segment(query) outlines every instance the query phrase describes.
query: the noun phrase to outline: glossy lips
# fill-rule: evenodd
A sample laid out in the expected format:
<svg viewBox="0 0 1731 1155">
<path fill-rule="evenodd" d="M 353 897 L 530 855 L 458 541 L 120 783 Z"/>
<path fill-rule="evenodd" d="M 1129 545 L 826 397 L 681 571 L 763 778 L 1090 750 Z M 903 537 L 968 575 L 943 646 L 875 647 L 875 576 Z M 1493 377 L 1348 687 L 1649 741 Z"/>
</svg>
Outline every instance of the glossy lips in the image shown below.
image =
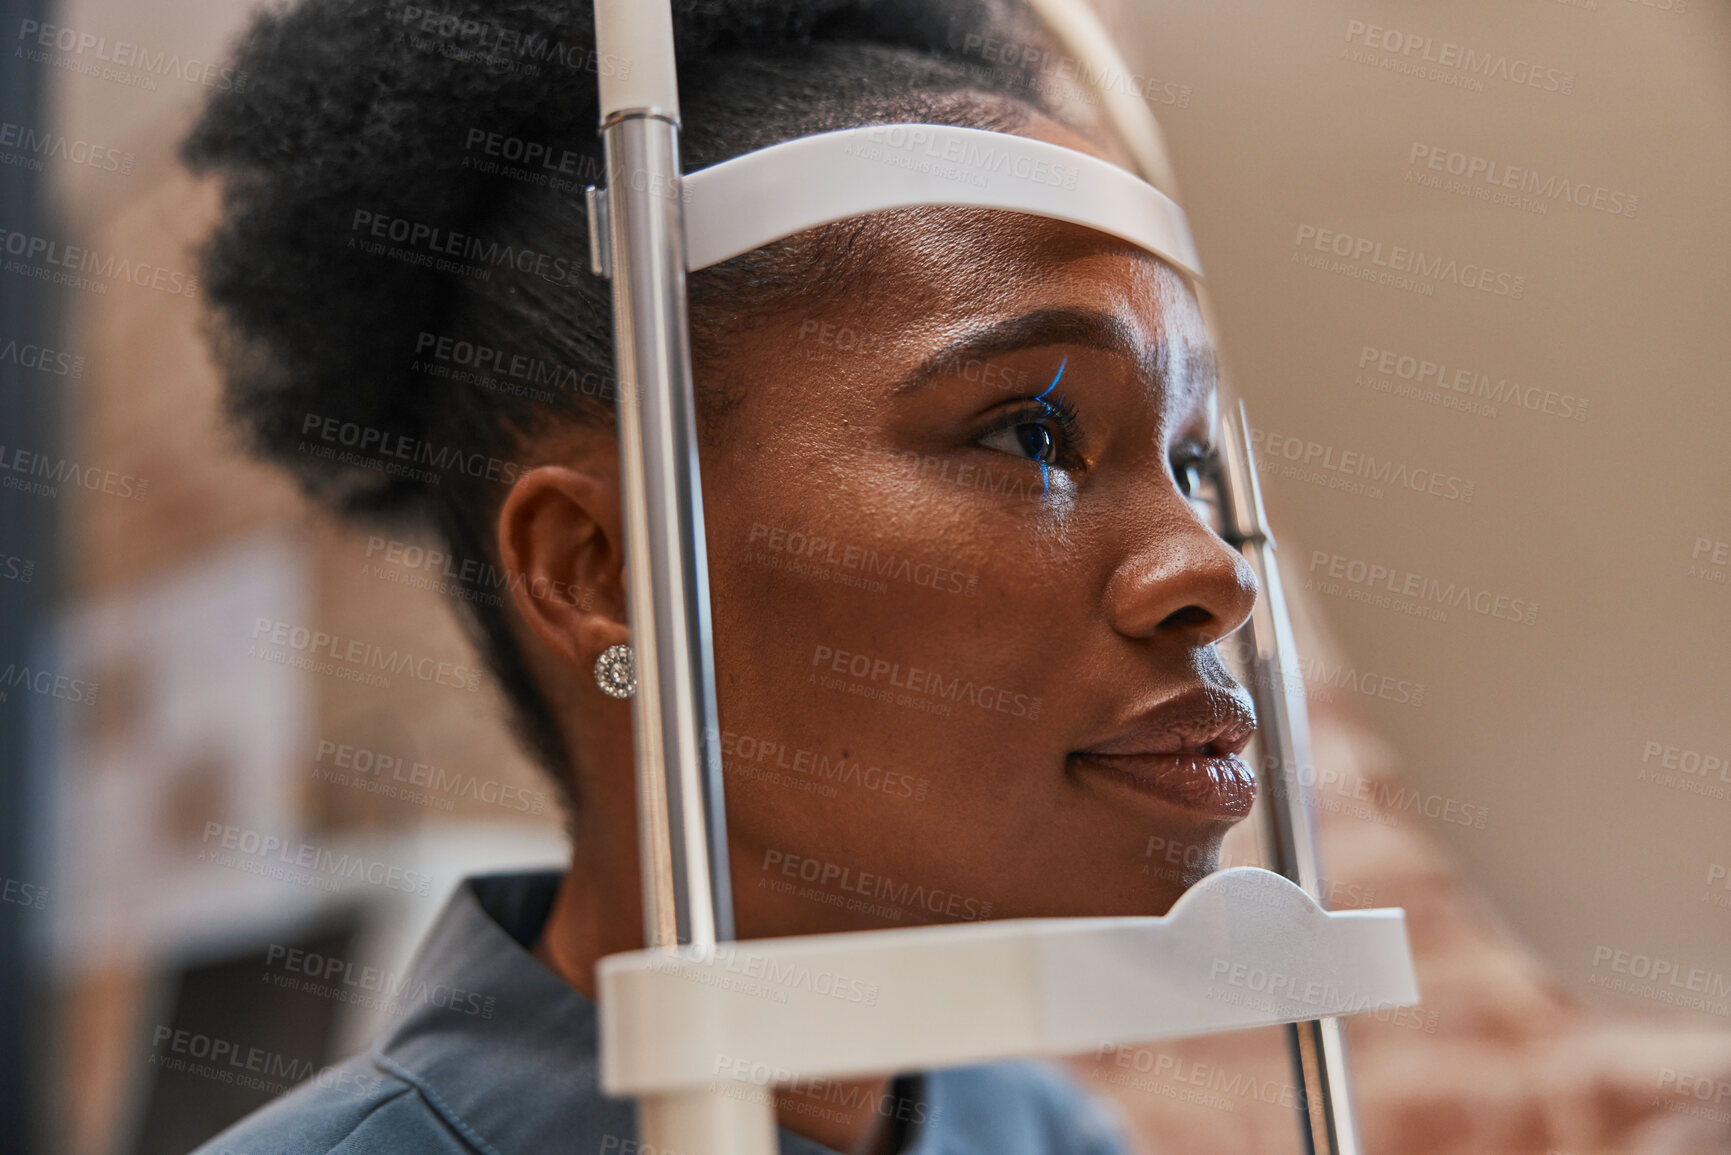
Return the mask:
<svg viewBox="0 0 1731 1155">
<path fill-rule="evenodd" d="M 1255 712 L 1242 688 L 1201 684 L 1147 712 L 1113 737 L 1068 756 L 1072 768 L 1105 777 L 1185 809 L 1222 818 L 1240 818 L 1248 814 L 1255 799 L 1256 783 L 1253 769 L 1237 756 L 1256 732 Z"/>
</svg>

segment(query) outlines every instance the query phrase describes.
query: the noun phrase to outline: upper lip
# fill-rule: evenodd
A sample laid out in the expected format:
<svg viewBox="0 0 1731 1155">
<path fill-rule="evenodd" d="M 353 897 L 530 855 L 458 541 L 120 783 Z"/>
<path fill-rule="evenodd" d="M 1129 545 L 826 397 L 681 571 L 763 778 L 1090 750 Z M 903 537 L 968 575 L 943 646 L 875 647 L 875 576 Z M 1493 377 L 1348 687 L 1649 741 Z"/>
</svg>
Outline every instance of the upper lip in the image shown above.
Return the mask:
<svg viewBox="0 0 1731 1155">
<path fill-rule="evenodd" d="M 1258 723 L 1248 694 L 1241 687 L 1204 683 L 1185 690 L 1138 715 L 1132 722 L 1107 739 L 1078 751 L 1079 755 L 1132 756 L 1191 754 L 1226 756 L 1239 754 L 1253 737 Z"/>
</svg>

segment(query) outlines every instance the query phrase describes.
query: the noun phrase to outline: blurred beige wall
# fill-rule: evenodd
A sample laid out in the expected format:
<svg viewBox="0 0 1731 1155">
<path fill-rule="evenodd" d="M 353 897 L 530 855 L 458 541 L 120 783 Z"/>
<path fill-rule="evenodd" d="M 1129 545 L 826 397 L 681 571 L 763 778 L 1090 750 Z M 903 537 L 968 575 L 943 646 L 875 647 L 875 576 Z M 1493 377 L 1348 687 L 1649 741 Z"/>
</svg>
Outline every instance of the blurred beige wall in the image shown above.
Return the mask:
<svg viewBox="0 0 1731 1155">
<path fill-rule="evenodd" d="M 1125 0 L 1126 44 L 1155 97 L 1224 332 L 1228 361 L 1263 439 L 1266 498 L 1294 569 L 1333 585 L 1312 593 L 1358 670 L 1425 686 L 1421 705 L 1361 692 L 1361 707 L 1398 749 L 1409 781 L 1422 792 L 1488 811 L 1484 830 L 1442 819 L 1427 823 L 1513 924 L 1578 991 L 1591 996 L 1622 950 L 1731 979 L 1731 912 L 1718 879 L 1731 859 L 1731 770 L 1687 773 L 1699 756 L 1731 757 L 1731 413 L 1731 261 L 1731 5 L 1701 0 L 1466 0 L 1452 2 Z M 1433 580 L 1509 598 L 1489 615 L 1415 598 L 1446 621 L 1392 603 Z M 1405 469 L 1405 482 L 1366 493 L 1364 456 Z M 1504 619 L 1515 600 L 1537 604 L 1532 626 Z M 1393 573 L 1355 585 L 1356 562 Z M 1657 1000 L 1617 994 L 1614 1004 L 1648 1010 Z"/>
</svg>

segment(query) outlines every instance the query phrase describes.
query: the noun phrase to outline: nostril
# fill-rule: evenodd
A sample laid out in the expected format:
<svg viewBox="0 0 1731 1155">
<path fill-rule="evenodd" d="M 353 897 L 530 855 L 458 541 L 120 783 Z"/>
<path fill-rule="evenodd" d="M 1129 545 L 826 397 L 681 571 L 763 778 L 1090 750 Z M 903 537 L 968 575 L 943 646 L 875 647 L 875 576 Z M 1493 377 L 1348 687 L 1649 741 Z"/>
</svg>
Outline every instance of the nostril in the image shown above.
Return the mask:
<svg viewBox="0 0 1731 1155">
<path fill-rule="evenodd" d="M 1160 627 L 1204 625 L 1214 618 L 1212 613 L 1199 605 L 1192 604 L 1183 607 L 1170 614 L 1160 622 Z"/>
</svg>

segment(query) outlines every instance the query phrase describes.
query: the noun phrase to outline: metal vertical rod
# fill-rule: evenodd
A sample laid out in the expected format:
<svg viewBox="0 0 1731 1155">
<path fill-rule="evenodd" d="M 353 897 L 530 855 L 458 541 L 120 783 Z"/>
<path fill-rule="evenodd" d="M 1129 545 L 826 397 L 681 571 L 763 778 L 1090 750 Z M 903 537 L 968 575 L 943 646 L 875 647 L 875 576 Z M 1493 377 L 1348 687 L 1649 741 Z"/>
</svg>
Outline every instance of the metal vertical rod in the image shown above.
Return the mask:
<svg viewBox="0 0 1731 1155">
<path fill-rule="evenodd" d="M 671 5 L 660 0 L 595 0 L 596 38 L 600 72 L 600 123 L 608 173 L 606 194 L 590 194 L 592 238 L 602 241 L 593 257 L 612 282 L 628 615 L 637 670 L 633 715 L 646 944 L 653 948 L 694 947 L 701 953 L 734 936 L 717 714 L 704 521 L 689 340 L 677 83 Z M 778 1143 L 774 1102 L 714 1093 L 717 1088 L 697 1087 L 638 1098 L 637 1137 L 644 1150 L 703 1151 L 711 1155 L 774 1155 Z"/>
<path fill-rule="evenodd" d="M 1315 816 L 1302 774 L 1314 773 L 1302 683 L 1288 672 L 1295 669 L 1296 647 L 1250 445 L 1250 425 L 1241 402 L 1222 422 L 1219 487 L 1227 540 L 1241 550 L 1255 571 L 1262 589 L 1246 628 L 1251 689 L 1258 713 L 1258 776 L 1264 788 L 1264 829 L 1274 869 L 1322 902 Z M 1288 1035 L 1296 1075 L 1303 1092 L 1305 1151 L 1309 1154 L 1360 1155 L 1361 1149 L 1353 1108 L 1341 1019 L 1332 1017 L 1289 1024 Z"/>
<path fill-rule="evenodd" d="M 639 681 L 634 703 L 647 940 L 650 946 L 707 945 L 733 937 L 720 761 L 713 735 L 718 732 L 705 542 L 687 317 L 685 257 L 676 123 L 660 114 L 626 114 L 615 117 L 603 130 L 608 176 L 608 205 L 627 569 L 628 614 Z"/>
<path fill-rule="evenodd" d="M 685 244 L 671 9 L 639 0 L 609 0 L 596 5 L 598 51 L 627 65 L 603 76 L 601 129 L 607 166 L 606 223 L 613 305 L 628 614 L 638 686 L 633 705 L 646 942 L 650 947 L 707 946 L 734 936 L 716 705 L 707 561 L 687 313 Z"/>
</svg>

